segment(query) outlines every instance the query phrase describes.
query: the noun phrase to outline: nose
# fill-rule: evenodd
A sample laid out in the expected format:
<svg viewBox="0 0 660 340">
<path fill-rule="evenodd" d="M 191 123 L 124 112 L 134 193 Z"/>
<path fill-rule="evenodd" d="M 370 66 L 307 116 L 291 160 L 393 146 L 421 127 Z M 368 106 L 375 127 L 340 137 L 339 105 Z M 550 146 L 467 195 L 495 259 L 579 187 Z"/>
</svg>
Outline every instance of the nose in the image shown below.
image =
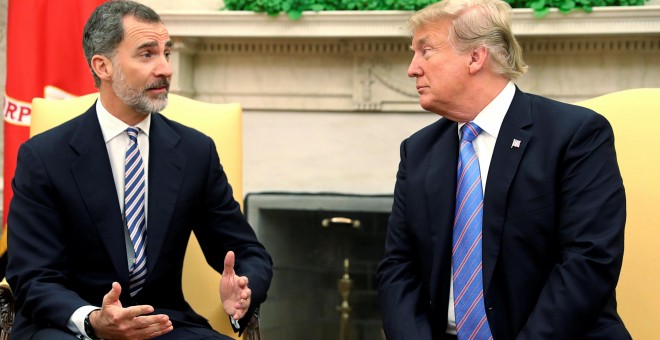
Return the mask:
<svg viewBox="0 0 660 340">
<path fill-rule="evenodd" d="M 422 75 L 422 71 L 419 65 L 417 53 L 414 54 L 412 58 L 407 71 L 407 75 L 412 78 L 416 78 Z"/>
<path fill-rule="evenodd" d="M 158 64 L 154 69 L 154 76 L 159 77 L 163 77 L 170 78 L 172 75 L 172 67 L 169 58 L 164 55 L 160 58 L 159 59 Z"/>
</svg>

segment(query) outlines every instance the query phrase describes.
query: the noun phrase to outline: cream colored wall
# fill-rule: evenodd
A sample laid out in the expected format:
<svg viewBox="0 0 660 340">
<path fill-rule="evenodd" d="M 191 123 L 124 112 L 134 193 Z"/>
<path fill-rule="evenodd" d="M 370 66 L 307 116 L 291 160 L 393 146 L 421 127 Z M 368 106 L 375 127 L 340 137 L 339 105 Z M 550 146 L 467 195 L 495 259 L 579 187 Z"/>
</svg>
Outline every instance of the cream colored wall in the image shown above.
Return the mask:
<svg viewBox="0 0 660 340">
<path fill-rule="evenodd" d="M 297 192 L 304 191 L 321 192 L 325 191 L 368 194 L 375 193 L 391 193 L 394 187 L 395 177 L 399 159 L 399 146 L 401 141 L 415 131 L 435 120 L 437 116 L 430 113 L 414 114 L 354 114 L 321 112 L 307 113 L 280 113 L 252 111 L 244 114 L 244 193 L 268 190 Z"/>
</svg>

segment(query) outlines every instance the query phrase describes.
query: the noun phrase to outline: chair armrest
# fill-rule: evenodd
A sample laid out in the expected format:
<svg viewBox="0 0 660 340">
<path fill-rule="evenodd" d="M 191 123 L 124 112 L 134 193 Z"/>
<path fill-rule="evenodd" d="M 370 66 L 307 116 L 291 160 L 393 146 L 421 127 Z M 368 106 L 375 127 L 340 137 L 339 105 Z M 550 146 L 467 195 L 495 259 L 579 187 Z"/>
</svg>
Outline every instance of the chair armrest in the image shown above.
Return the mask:
<svg viewBox="0 0 660 340">
<path fill-rule="evenodd" d="M 14 299 L 12 291 L 9 285 L 5 280 L 0 281 L 0 339 L 2 340 L 7 339 L 11 331 L 13 325 L 14 319 Z"/>
<path fill-rule="evenodd" d="M 245 334 L 245 339 L 243 340 L 260 340 L 259 320 L 257 314 L 258 313 L 256 313 L 252 315 L 252 316 L 246 327 Z"/>
</svg>

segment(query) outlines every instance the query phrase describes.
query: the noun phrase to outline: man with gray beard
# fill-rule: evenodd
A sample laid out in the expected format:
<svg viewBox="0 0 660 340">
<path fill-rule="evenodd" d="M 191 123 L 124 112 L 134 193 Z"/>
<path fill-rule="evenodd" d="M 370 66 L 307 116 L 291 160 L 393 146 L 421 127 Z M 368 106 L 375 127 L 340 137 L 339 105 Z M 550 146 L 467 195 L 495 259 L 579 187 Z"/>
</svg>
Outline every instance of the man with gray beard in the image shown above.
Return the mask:
<svg viewBox="0 0 660 340">
<path fill-rule="evenodd" d="M 17 310 L 11 339 L 230 339 L 211 329 L 209 323 L 194 311 L 184 299 L 181 279 L 184 256 L 191 232 L 195 232 L 208 263 L 223 276 L 219 285 L 219 298 L 236 331 L 240 332 L 265 298 L 272 276 L 272 260 L 243 216 L 221 165 L 213 141 L 201 133 L 166 118 L 158 113 L 166 106 L 172 71 L 170 60 L 172 41 L 159 16 L 151 9 L 133 1 L 117 0 L 104 3 L 95 10 L 86 24 L 83 37 L 84 52 L 100 95 L 96 103 L 81 115 L 24 143 L 19 150 L 8 221 L 9 226 L 7 278 L 15 293 Z"/>
</svg>

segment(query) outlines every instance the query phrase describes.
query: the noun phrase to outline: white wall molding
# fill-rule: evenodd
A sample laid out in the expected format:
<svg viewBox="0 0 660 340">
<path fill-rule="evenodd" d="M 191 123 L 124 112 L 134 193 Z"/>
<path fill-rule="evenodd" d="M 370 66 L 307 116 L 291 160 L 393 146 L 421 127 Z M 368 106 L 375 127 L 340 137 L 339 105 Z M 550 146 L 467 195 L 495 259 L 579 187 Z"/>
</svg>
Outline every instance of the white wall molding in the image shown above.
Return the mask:
<svg viewBox="0 0 660 340">
<path fill-rule="evenodd" d="M 165 10 L 160 13 L 172 36 L 183 37 L 299 38 L 303 37 L 316 38 L 406 37 L 403 25 L 412 12 L 406 11 L 337 11 L 305 12 L 300 20 L 292 21 L 286 15 L 272 16 L 243 11 L 169 11 Z M 531 9 L 513 9 L 512 28 L 517 36 L 593 35 L 611 35 L 660 33 L 660 5 L 648 5 L 646 6 L 614 7 L 596 7 L 591 14 L 580 11 L 563 14 L 554 9 L 544 18 L 535 18 Z"/>
<path fill-rule="evenodd" d="M 598 36 L 573 37 L 533 38 L 525 37 L 519 39 L 524 55 L 539 54 L 590 54 L 613 53 L 660 53 L 660 35 L 639 35 L 635 36 L 610 36 L 606 37 Z"/>
<path fill-rule="evenodd" d="M 406 69 L 410 58 L 409 39 L 403 29 L 410 11 L 340 11 L 306 12 L 300 20 L 292 21 L 285 14 L 275 17 L 246 11 L 179 10 L 159 11 L 176 43 L 173 64 L 179 77 L 173 80 L 172 91 L 210 101 L 242 101 L 246 109 L 282 111 L 397 112 L 421 111 L 417 103 L 414 82 L 406 77 Z M 513 9 L 512 28 L 520 42 L 532 71 L 519 81 L 541 94 L 562 100 L 575 101 L 621 88 L 655 86 L 659 76 L 646 75 L 660 72 L 658 60 L 660 53 L 660 5 L 594 8 L 592 13 L 577 11 L 566 14 L 553 10 L 545 18 L 535 18 L 531 9 Z M 577 84 L 600 76 L 605 66 L 608 81 L 577 88 Z M 552 83 L 536 78 L 546 73 L 556 80 Z M 617 69 L 610 66 L 621 62 L 625 67 Z M 574 71 L 556 79 L 560 73 Z M 637 78 L 629 79 L 632 74 L 640 74 Z"/>
<path fill-rule="evenodd" d="M 610 7 L 595 7 L 592 13 L 588 13 L 581 11 L 576 11 L 566 14 L 560 12 L 553 8 L 548 16 L 540 19 L 534 17 L 532 10 L 528 9 L 515 9 L 513 14 L 512 29 L 517 36 L 554 36 L 577 35 L 617 35 L 640 34 L 660 34 L 660 5 L 649 5 L 647 6 Z"/>
<path fill-rule="evenodd" d="M 403 38 L 391 39 L 354 39 L 350 40 L 340 39 L 309 40 L 293 39 L 246 39 L 230 38 L 226 39 L 212 38 L 207 38 L 193 44 L 187 44 L 189 54 L 192 46 L 195 54 L 221 54 L 234 55 L 246 53 L 259 53 L 271 55 L 311 56 L 316 55 L 342 55 L 399 54 L 410 55 L 409 41 Z M 646 35 L 636 36 L 610 36 L 606 37 L 598 36 L 534 38 L 528 37 L 522 37 L 518 39 L 525 54 L 536 53 L 619 53 L 628 52 L 651 53 L 660 53 L 660 36 Z"/>
</svg>

